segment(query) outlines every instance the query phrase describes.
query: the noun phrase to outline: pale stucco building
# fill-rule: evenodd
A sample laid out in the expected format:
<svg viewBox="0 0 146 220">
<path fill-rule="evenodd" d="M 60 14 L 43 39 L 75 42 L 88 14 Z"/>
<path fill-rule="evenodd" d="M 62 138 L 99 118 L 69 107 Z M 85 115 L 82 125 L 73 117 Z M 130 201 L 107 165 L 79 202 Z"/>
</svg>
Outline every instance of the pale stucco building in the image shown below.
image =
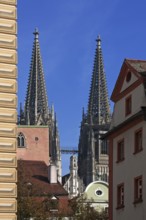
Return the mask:
<svg viewBox="0 0 146 220">
<path fill-rule="evenodd" d="M 16 145 L 17 147 L 16 141 L 17 127 L 16 123 L 17 119 L 17 0 L 0 0 L 0 220 L 6 219 L 13 220 L 17 219 L 16 211 L 17 213 L 17 183 L 17 170 Z"/>
<path fill-rule="evenodd" d="M 123 63 L 121 70 L 111 97 L 111 99 L 114 103 L 114 111 L 113 113 L 110 131 L 106 135 L 109 145 L 109 168 L 110 172 L 109 177 L 109 219 L 112 220 L 145 220 L 146 218 L 146 174 L 145 169 L 146 159 L 146 148 L 145 150 L 146 142 L 146 73 L 146 60 L 138 60 L 126 59 Z"/>
<path fill-rule="evenodd" d="M 93 207 L 99 212 L 103 211 L 108 209 L 108 183 L 103 181 L 95 181 L 91 183 L 90 183 L 86 188 L 83 194 L 83 198 L 85 198 L 85 202 L 89 203 L 91 207 Z"/>
</svg>

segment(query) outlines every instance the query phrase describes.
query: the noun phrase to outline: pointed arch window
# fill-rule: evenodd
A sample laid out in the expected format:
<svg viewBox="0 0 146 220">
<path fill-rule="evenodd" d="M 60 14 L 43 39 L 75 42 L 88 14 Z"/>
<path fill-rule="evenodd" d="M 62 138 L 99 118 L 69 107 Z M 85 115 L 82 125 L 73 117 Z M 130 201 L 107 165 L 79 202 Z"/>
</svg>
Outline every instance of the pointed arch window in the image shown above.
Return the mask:
<svg viewBox="0 0 146 220">
<path fill-rule="evenodd" d="M 23 148 L 26 147 L 26 143 L 24 134 L 20 132 L 18 135 L 17 140 L 17 145 L 19 148 Z"/>
</svg>

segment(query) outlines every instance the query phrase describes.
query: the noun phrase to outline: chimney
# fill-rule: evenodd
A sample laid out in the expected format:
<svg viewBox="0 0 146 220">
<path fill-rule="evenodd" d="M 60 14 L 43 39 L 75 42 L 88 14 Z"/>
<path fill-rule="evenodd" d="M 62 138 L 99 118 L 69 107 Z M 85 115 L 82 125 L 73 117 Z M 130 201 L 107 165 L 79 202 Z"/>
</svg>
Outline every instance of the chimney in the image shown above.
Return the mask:
<svg viewBox="0 0 146 220">
<path fill-rule="evenodd" d="M 50 164 L 48 168 L 48 179 L 50 183 L 57 183 L 57 173 L 56 166 L 54 164 Z"/>
</svg>

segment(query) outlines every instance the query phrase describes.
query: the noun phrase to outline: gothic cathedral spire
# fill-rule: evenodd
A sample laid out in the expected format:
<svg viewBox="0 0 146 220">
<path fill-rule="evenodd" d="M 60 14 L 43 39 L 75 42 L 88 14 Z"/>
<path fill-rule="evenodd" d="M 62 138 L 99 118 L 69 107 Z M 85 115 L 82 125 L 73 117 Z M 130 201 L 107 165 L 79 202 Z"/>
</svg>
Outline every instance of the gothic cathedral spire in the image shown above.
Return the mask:
<svg viewBox="0 0 146 220">
<path fill-rule="evenodd" d="M 45 83 L 41 56 L 39 42 L 39 33 L 37 29 L 35 29 L 34 36 L 34 41 L 33 45 L 31 62 L 28 82 L 24 110 L 23 110 L 21 105 L 20 107 L 20 115 L 19 119 L 18 124 L 25 126 L 26 125 L 32 127 L 30 126 L 36 125 L 36 127 L 43 127 L 45 124 L 49 129 L 49 147 L 49 153 L 51 164 L 52 162 L 55 166 L 56 165 L 58 177 L 59 182 L 61 182 L 61 160 L 60 141 L 57 122 L 56 115 L 53 106 L 50 110 L 48 104 L 48 100 Z"/>
<path fill-rule="evenodd" d="M 95 123 L 99 125 L 106 124 L 110 122 L 110 109 L 109 105 L 107 87 L 106 82 L 106 78 L 104 68 L 103 58 L 102 53 L 101 44 L 101 40 L 99 36 L 98 37 L 97 42 L 97 46 L 94 63 L 92 78 L 91 83 L 91 87 L 89 97 L 88 106 L 88 110 L 87 114 L 88 116 L 88 120 L 93 121 L 93 123 Z"/>
<path fill-rule="evenodd" d="M 78 161 L 79 165 L 79 175 L 83 180 L 85 185 L 88 185 L 89 183 L 99 179 L 106 181 L 108 180 L 108 164 L 107 145 L 101 140 L 101 136 L 109 129 L 110 119 L 110 111 L 108 95 L 106 82 L 106 78 L 104 68 L 103 58 L 102 54 L 101 41 L 100 37 L 98 37 L 97 42 L 97 46 L 95 55 L 93 71 L 92 75 L 91 84 L 89 95 L 87 114 L 84 113 L 82 119 L 80 132 L 79 145 L 78 147 L 79 149 Z"/>
<path fill-rule="evenodd" d="M 41 56 L 39 42 L 39 33 L 37 29 L 35 29 L 34 36 L 34 40 L 32 54 L 29 77 L 26 96 L 24 113 L 25 119 L 25 124 L 32 125 L 44 125 L 48 124 L 49 113 L 48 106 L 48 100 L 46 92 L 45 82 Z"/>
</svg>

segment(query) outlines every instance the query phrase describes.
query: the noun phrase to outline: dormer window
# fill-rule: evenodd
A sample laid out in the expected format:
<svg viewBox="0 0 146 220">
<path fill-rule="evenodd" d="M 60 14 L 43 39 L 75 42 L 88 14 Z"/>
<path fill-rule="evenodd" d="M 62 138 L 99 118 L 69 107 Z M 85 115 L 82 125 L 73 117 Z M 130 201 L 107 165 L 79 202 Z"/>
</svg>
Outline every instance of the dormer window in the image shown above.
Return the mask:
<svg viewBox="0 0 146 220">
<path fill-rule="evenodd" d="M 45 199 L 43 202 L 43 205 L 46 211 L 54 212 L 58 212 L 58 202 L 59 204 L 58 197 L 57 199 L 54 195 L 53 197 L 49 199 Z"/>
<path fill-rule="evenodd" d="M 125 103 L 125 116 L 129 116 L 127 115 L 131 114 L 132 110 L 132 97 L 130 96 L 126 98 Z"/>
<path fill-rule="evenodd" d="M 22 148 L 26 147 L 25 139 L 25 135 L 24 137 L 23 133 L 20 132 L 18 135 L 17 140 L 17 146 L 21 148 Z"/>
</svg>

